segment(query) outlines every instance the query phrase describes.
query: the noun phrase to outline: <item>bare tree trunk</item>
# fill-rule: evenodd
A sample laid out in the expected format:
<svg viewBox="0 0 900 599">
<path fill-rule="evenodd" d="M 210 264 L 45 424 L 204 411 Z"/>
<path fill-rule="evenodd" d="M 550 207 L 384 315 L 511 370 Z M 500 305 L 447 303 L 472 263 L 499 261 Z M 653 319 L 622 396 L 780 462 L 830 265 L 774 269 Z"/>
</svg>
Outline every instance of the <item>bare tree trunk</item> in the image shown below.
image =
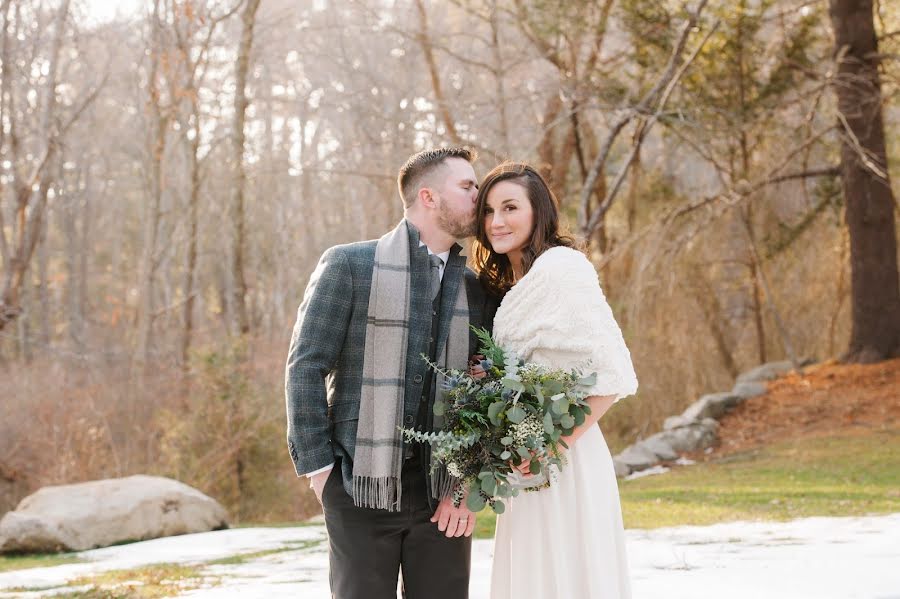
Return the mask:
<svg viewBox="0 0 900 599">
<path fill-rule="evenodd" d="M 151 136 L 148 155 L 149 164 L 149 196 L 145 206 L 143 218 L 143 243 L 139 274 L 139 306 L 137 316 L 137 336 L 134 360 L 143 367 L 147 361 L 154 317 L 154 303 L 157 249 L 162 189 L 162 164 L 166 140 L 167 118 L 163 113 L 159 77 L 160 64 L 163 58 L 160 6 L 162 0 L 154 0 L 151 25 L 152 31 L 151 64 L 148 80 L 148 90 L 147 109 L 150 121 Z"/>
<path fill-rule="evenodd" d="M 428 21 L 426 9 L 423 0 L 415 0 L 419 16 L 420 25 L 419 40 L 429 73 L 436 102 L 448 136 L 452 143 L 456 145 L 462 145 L 462 141 L 456 129 L 454 120 L 444 93 L 437 63 L 433 51 L 430 34 L 428 30 Z"/>
<path fill-rule="evenodd" d="M 189 367 L 189 356 L 193 334 L 193 324 L 195 297 L 195 283 L 197 266 L 200 188 L 201 184 L 199 167 L 200 115 L 199 108 L 195 94 L 192 101 L 193 131 L 193 139 L 188 140 L 190 183 L 190 192 L 188 202 L 188 242 L 183 287 L 183 291 L 185 299 L 183 306 L 183 326 L 180 353 L 180 362 L 182 369 L 186 372 Z"/>
<path fill-rule="evenodd" d="M 51 342 L 50 324 L 51 316 L 49 293 L 49 255 L 47 218 L 41 221 L 37 243 L 39 284 L 38 285 L 38 304 L 37 317 L 40 345 L 45 348 L 49 346 Z M 22 282 L 27 285 L 27 278 Z"/>
<path fill-rule="evenodd" d="M 234 109 L 232 157 L 235 175 L 231 192 L 232 242 L 233 246 L 232 271 L 234 286 L 232 298 L 232 329 L 236 334 L 245 335 L 250 329 L 246 305 L 247 290 L 244 274 L 245 219 L 244 214 L 244 190 L 246 179 L 243 157 L 245 146 L 244 127 L 248 102 L 246 94 L 247 77 L 256 13 L 261 0 L 248 0 L 242 15 L 242 32 L 236 67 L 236 84 Z"/>
<path fill-rule="evenodd" d="M 838 102 L 839 119 L 844 133 L 841 149 L 842 182 L 850 240 L 852 319 L 851 339 L 844 360 L 863 363 L 874 362 L 900 355 L 900 281 L 898 275 L 897 246 L 893 196 L 889 177 L 881 106 L 882 100 L 877 39 L 873 21 L 872 0 L 830 0 L 830 14 L 835 36 L 835 50 L 838 66 L 835 90 Z"/>
<path fill-rule="evenodd" d="M 38 153 L 31 173 L 26 175 L 17 172 L 15 177 L 16 201 L 16 221 L 11 228 L 14 244 L 11 249 L 7 240 L 6 226 L 0 215 L 0 244 L 4 261 L 3 279 L 0 288 L 0 331 L 21 313 L 20 294 L 21 288 L 44 224 L 47 192 L 51 183 L 50 168 L 55 159 L 59 133 L 56 126 L 56 89 L 59 57 L 69 9 L 70 0 L 64 0 L 56 13 L 54 25 L 54 35 L 47 65 L 47 81 L 39 125 L 40 139 L 43 146 Z M 6 105 L 8 114 L 12 151 L 12 163 L 17 171 L 18 153 L 20 149 L 15 128 L 15 115 L 12 109 L 12 95 L 10 91 Z M 4 68 L 2 81 L 4 97 L 11 82 L 10 69 Z M 8 52 L 7 39 L 8 31 L 4 30 L 3 52 Z M 4 64 L 9 57 L 3 56 Z"/>
<path fill-rule="evenodd" d="M 496 100 L 499 112 L 499 135 L 501 142 L 501 153 L 504 158 L 508 157 L 511 150 L 507 109 L 507 96 L 505 86 L 505 78 L 506 70 L 500 44 L 500 35 L 499 12 L 496 0 L 492 0 L 489 21 L 491 32 L 491 48 L 494 65 L 494 72 L 495 88 L 497 96 Z"/>
</svg>

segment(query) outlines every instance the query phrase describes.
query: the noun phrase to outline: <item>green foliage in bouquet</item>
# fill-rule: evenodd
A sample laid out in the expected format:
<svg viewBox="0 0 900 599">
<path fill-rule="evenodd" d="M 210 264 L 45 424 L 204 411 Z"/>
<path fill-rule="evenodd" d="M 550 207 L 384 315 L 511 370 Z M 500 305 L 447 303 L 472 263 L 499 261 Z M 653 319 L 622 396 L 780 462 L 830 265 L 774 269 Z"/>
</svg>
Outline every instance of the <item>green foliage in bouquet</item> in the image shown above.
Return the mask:
<svg viewBox="0 0 900 599">
<path fill-rule="evenodd" d="M 430 366 L 445 377 L 443 398 L 435 401 L 434 413 L 444 419 L 443 430 L 430 434 L 402 428 L 408 441 L 431 443 L 436 468 L 442 463 L 459 482 L 453 496 L 457 507 L 465 497 L 467 507 L 475 513 L 489 504 L 495 513 L 504 512 L 503 498 L 517 495 L 519 490 L 513 468 L 530 459 L 529 469 L 534 476 L 544 474 L 541 486 L 525 487 L 528 491 L 541 489 L 551 484 L 551 477 L 545 472 L 549 466 L 564 467 L 565 456 L 561 446 L 566 447 L 561 437 L 571 434 L 591 411 L 585 399 L 585 390 L 595 383 L 596 375 L 584 376 L 579 369 L 551 369 L 539 364 L 526 363 L 498 346 L 486 330 L 473 328 L 481 343 L 481 366 L 485 374 L 479 378 L 458 370 L 443 371 L 425 357 Z"/>
</svg>

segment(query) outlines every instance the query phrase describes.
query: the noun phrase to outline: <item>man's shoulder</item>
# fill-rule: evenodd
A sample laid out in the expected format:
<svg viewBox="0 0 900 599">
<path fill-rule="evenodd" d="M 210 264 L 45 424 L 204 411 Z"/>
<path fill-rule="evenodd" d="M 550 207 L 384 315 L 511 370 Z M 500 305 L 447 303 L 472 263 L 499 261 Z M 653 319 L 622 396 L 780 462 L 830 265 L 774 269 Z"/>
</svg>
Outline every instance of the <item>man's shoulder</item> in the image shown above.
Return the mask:
<svg viewBox="0 0 900 599">
<path fill-rule="evenodd" d="M 378 240 L 361 241 L 336 245 L 329 248 L 323 253 L 323 257 L 329 257 L 338 259 L 355 260 L 374 259 L 375 248 Z"/>
</svg>

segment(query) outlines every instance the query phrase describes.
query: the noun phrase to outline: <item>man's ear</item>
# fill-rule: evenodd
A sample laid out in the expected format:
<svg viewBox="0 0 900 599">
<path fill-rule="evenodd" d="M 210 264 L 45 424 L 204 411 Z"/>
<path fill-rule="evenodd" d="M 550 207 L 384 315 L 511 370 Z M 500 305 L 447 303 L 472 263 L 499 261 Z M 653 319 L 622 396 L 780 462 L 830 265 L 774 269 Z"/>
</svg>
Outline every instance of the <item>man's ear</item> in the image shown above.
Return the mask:
<svg viewBox="0 0 900 599">
<path fill-rule="evenodd" d="M 417 194 L 417 202 L 421 204 L 424 208 L 436 208 L 436 199 L 435 195 L 431 189 L 427 187 L 421 187 Z"/>
</svg>

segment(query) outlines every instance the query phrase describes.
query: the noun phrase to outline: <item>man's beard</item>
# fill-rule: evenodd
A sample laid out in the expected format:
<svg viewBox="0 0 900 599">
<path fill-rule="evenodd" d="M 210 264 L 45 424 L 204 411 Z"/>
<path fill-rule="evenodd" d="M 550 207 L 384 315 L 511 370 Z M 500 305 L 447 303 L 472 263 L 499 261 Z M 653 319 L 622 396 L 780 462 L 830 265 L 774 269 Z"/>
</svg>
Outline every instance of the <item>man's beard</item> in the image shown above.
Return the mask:
<svg viewBox="0 0 900 599">
<path fill-rule="evenodd" d="M 470 237 L 474 235 L 476 231 L 475 222 L 475 215 L 456 214 L 452 212 L 444 198 L 440 198 L 438 217 L 438 224 L 441 229 L 455 238 L 462 239 Z"/>
</svg>

